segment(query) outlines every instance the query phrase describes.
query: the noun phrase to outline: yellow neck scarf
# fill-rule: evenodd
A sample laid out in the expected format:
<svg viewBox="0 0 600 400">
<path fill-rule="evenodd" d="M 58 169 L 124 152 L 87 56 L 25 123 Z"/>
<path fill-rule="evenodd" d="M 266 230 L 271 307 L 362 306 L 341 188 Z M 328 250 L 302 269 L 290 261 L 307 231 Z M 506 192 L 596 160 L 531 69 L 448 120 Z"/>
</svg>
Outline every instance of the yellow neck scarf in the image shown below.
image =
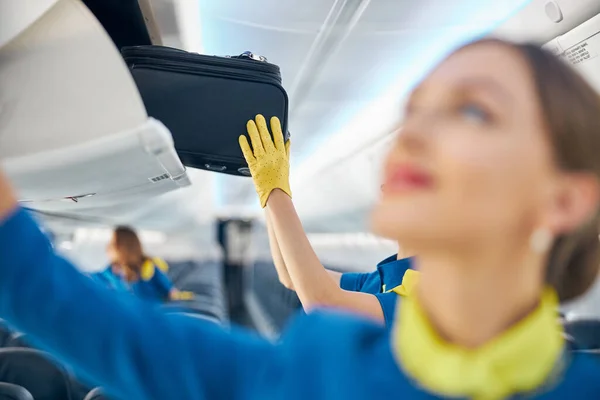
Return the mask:
<svg viewBox="0 0 600 400">
<path fill-rule="evenodd" d="M 498 337 L 476 350 L 465 349 L 442 340 L 430 325 L 415 296 L 405 297 L 400 303 L 398 309 L 399 315 L 394 330 L 393 345 L 396 358 L 404 371 L 426 389 L 446 396 L 467 397 L 479 400 L 490 400 L 501 399 L 513 394 L 531 392 L 545 383 L 552 373 L 563 350 L 562 330 L 557 319 L 558 301 L 556 293 L 550 289 L 545 289 L 540 304 L 531 314 Z"/>
<path fill-rule="evenodd" d="M 419 272 L 414 270 L 409 269 L 405 271 L 402 281 L 401 285 L 395 287 L 389 290 L 385 290 L 385 285 L 383 290 L 385 293 L 392 292 L 404 297 L 408 296 L 412 293 L 416 286 L 419 280 Z"/>
</svg>

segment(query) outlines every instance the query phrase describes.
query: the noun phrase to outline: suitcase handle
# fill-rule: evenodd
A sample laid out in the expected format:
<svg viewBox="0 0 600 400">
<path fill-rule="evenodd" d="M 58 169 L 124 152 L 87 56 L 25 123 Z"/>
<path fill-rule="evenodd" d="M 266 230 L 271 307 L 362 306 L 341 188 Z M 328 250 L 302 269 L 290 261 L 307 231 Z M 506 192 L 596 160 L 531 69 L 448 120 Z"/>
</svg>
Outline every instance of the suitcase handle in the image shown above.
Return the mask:
<svg viewBox="0 0 600 400">
<path fill-rule="evenodd" d="M 227 167 L 223 165 L 211 164 L 205 164 L 205 168 L 208 170 L 218 172 L 222 172 L 226 170 L 227 168 Z"/>
</svg>

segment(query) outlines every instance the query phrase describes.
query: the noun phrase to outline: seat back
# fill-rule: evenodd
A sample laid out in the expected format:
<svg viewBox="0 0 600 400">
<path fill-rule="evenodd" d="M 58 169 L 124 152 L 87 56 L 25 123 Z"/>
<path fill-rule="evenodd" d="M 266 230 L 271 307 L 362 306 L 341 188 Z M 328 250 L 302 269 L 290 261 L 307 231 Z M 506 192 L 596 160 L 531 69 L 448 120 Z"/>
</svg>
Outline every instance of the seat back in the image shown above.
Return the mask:
<svg viewBox="0 0 600 400">
<path fill-rule="evenodd" d="M 0 348 L 5 347 L 9 347 L 9 343 L 11 338 L 13 334 L 9 327 L 2 321 L 0 323 Z"/>
<path fill-rule="evenodd" d="M 100 388 L 95 388 L 87 394 L 84 400 L 108 400 L 108 398 L 103 395 Z"/>
<path fill-rule="evenodd" d="M 6 343 L 5 347 L 12 348 L 28 348 L 32 347 L 27 343 L 27 340 L 24 334 L 20 333 L 13 333 L 5 343 Z"/>
<path fill-rule="evenodd" d="M 600 320 L 590 319 L 580 319 L 576 320 L 567 321 L 564 325 L 565 332 L 574 342 L 578 350 L 600 350 Z"/>
<path fill-rule="evenodd" d="M 66 371 L 55 363 L 49 354 L 33 349 L 11 348 L 0 349 L 0 382 L 4 382 L 20 386 L 29 391 L 35 400 L 72 400 L 72 393 L 70 379 Z"/>
<path fill-rule="evenodd" d="M 16 385 L 8 383 L 0 382 L 0 400 L 34 400 L 34 399 L 30 392 L 21 386 Z"/>
</svg>

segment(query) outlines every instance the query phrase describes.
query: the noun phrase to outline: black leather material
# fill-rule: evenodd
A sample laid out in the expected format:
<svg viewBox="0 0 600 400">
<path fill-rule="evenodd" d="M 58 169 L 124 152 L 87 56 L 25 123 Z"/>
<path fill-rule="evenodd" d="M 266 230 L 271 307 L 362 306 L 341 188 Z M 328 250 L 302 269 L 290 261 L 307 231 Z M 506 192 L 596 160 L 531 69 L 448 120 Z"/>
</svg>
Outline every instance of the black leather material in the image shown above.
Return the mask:
<svg viewBox="0 0 600 400">
<path fill-rule="evenodd" d="M 201 55 L 161 46 L 140 46 L 122 49 L 123 56 L 130 69 L 149 115 L 159 120 L 169 128 L 173 136 L 175 148 L 183 164 L 190 167 L 239 176 L 249 176 L 249 171 L 238 142 L 238 137 L 246 132 L 246 122 L 260 113 L 269 118 L 276 115 L 281 120 L 283 132 L 287 134 L 288 106 L 287 94 L 281 85 L 281 76 L 278 66 L 251 58 L 243 59 Z"/>
<path fill-rule="evenodd" d="M 70 379 L 67 373 L 64 369 L 53 362 L 51 356 L 43 352 L 31 349 L 22 349 L 6 348 L 0 350 L 0 382 L 5 382 L 21 386 L 29 391 L 36 400 L 73 400 Z"/>
</svg>

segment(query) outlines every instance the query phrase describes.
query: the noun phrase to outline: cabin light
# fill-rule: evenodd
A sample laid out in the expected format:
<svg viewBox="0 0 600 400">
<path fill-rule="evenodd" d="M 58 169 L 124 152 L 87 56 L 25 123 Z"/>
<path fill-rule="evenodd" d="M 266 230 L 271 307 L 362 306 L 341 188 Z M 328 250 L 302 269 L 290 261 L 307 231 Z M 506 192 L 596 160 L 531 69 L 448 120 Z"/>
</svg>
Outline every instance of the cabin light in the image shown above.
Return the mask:
<svg viewBox="0 0 600 400">
<path fill-rule="evenodd" d="M 352 233 L 314 233 L 306 235 L 313 246 L 320 247 L 334 247 L 343 246 L 354 247 L 373 246 L 393 244 L 393 242 L 376 236 L 372 234 L 364 232 L 356 232 Z"/>
</svg>

